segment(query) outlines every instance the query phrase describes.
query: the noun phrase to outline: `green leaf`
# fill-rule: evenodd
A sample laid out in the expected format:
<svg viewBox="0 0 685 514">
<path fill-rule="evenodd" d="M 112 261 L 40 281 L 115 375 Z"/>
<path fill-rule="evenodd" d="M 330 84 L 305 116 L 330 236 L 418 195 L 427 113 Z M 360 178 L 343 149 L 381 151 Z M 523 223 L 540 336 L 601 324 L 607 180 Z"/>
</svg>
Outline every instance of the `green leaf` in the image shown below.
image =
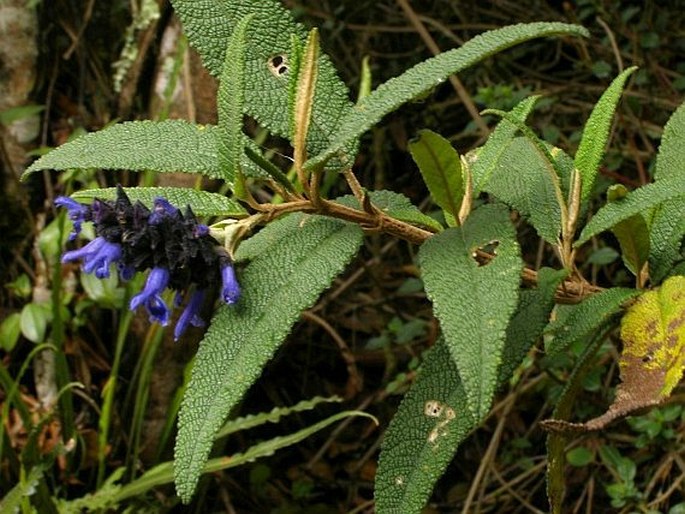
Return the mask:
<svg viewBox="0 0 685 514">
<path fill-rule="evenodd" d="M 556 174 L 532 142 L 523 137 L 515 137 L 508 142 L 484 190 L 515 209 L 523 216 L 527 218 L 542 238 L 551 244 L 557 244 L 562 227 L 561 211 L 557 189 L 559 182 L 552 179 L 552 174 Z M 548 147 L 550 154 L 555 160 L 558 168 L 567 170 L 571 162 L 570 157 L 558 148 Z"/>
<path fill-rule="evenodd" d="M 227 415 L 254 381 L 299 317 L 302 310 L 311 306 L 356 253 L 361 244 L 362 232 L 358 226 L 316 216 L 296 214 L 271 223 L 255 236 L 241 244 L 235 259 L 253 259 L 239 277 L 243 294 L 237 306 L 223 306 L 218 310 L 198 351 L 192 374 L 179 415 L 179 431 L 176 442 L 175 467 L 177 492 L 185 503 L 190 500 L 210 450 L 214 436 Z"/>
<path fill-rule="evenodd" d="M 173 0 L 172 4 L 183 25 L 186 34 L 192 46 L 198 50 L 207 69 L 215 76 L 219 76 L 223 69 L 228 41 L 239 21 L 253 13 L 257 15 L 250 27 L 246 50 L 245 74 L 250 80 L 245 82 L 245 112 L 274 134 L 286 138 L 290 138 L 289 85 L 293 79 L 291 65 L 298 59 L 292 59 L 290 54 L 293 48 L 292 36 L 296 37 L 303 48 L 308 34 L 303 26 L 294 22 L 291 13 L 277 0 L 235 0 L 227 1 L 205 0 Z M 352 108 L 347 88 L 338 76 L 328 56 L 322 53 L 319 58 L 317 83 L 312 116 L 312 125 L 308 131 L 307 150 L 309 155 L 316 155 L 329 145 L 338 125 L 338 120 Z M 354 152 L 353 145 L 347 145 L 348 151 Z"/>
<path fill-rule="evenodd" d="M 566 459 L 569 464 L 575 467 L 582 467 L 586 466 L 591 463 L 594 459 L 594 455 L 592 451 L 585 447 L 577 447 L 570 450 L 566 453 Z"/>
<path fill-rule="evenodd" d="M 616 224 L 612 229 L 612 231 L 618 240 L 622 249 L 621 256 L 626 266 L 635 276 L 639 276 L 644 265 L 647 261 L 649 254 L 649 228 L 644 216 L 640 213 Z M 607 198 L 609 202 L 620 202 L 628 194 L 625 186 L 619 184 L 610 187 L 607 193 Z"/>
<path fill-rule="evenodd" d="M 577 25 L 541 22 L 535 23 L 514 25 L 487 32 L 475 37 L 456 49 L 451 50 L 429 59 L 413 67 L 398 77 L 391 79 L 380 86 L 364 99 L 342 119 L 340 125 L 334 134 L 332 143 L 319 155 L 308 161 L 306 168 L 311 169 L 319 167 L 329 159 L 343 150 L 348 143 L 355 140 L 365 132 L 376 124 L 387 114 L 395 110 L 408 101 L 428 91 L 454 74 L 488 57 L 512 46 L 534 38 L 558 35 L 588 35 L 587 30 Z"/>
<path fill-rule="evenodd" d="M 343 411 L 291 434 L 276 437 L 256 444 L 247 449 L 244 453 L 237 453 L 229 456 L 212 459 L 205 463 L 201 473 L 212 473 L 246 464 L 260 458 L 272 455 L 278 450 L 298 443 L 317 432 L 340 420 L 352 417 L 361 417 L 370 419 L 377 424 L 377 420 L 371 415 L 360 411 Z M 153 468 L 134 481 L 123 486 L 114 499 L 115 503 L 119 503 L 123 500 L 143 494 L 155 487 L 169 483 L 174 480 L 174 471 L 175 463 L 165 462 Z"/>
<path fill-rule="evenodd" d="M 656 208 L 651 224 L 650 241 L 649 270 L 652 281 L 660 281 L 665 277 L 676 262 L 682 258 L 680 250 L 685 232 L 685 211 L 682 198 L 668 201 Z M 656 181 L 666 180 L 676 177 L 684 178 L 685 174 L 685 102 L 675 112 L 671 117 L 665 127 L 657 157 L 654 176 Z"/>
<path fill-rule="evenodd" d="M 131 187 L 123 189 L 133 202 L 139 201 L 149 207 L 153 205 L 155 198 L 160 197 L 166 198 L 171 204 L 183 210 L 189 204 L 196 216 L 225 216 L 237 218 L 246 216 L 247 212 L 237 201 L 220 194 L 184 188 L 164 187 Z M 96 198 L 111 200 L 116 199 L 117 188 L 92 189 L 79 191 L 73 194 L 72 198 L 81 201 L 90 201 Z"/>
<path fill-rule="evenodd" d="M 444 340 L 440 339 L 432 349 L 427 352 L 416 381 L 404 397 L 396 414 L 386 432 L 382 444 L 375 484 L 376 511 L 383 514 L 417 514 L 421 512 L 436 482 L 441 476 L 454 455 L 455 451 L 468 434 L 478 423 L 478 419 L 472 415 L 457 367 Z"/>
<path fill-rule="evenodd" d="M 476 198 L 488 185 L 493 174 L 498 169 L 500 160 L 507 152 L 511 142 L 518 131 L 518 127 L 505 119 L 501 119 L 494 131 L 490 134 L 486 143 L 472 154 L 466 154 L 473 176 L 473 194 Z M 532 96 L 522 101 L 510 111 L 511 115 L 524 122 L 541 96 Z"/>
<path fill-rule="evenodd" d="M 556 403 L 553 413 L 554 419 L 541 421 L 542 426 L 550 431 L 547 438 L 547 453 L 548 457 L 547 472 L 547 492 L 551 514 L 563 514 L 563 502 L 567 476 L 565 472 L 566 458 L 566 450 L 569 440 L 568 429 L 574 425 L 567 421 L 574 411 L 576 397 L 582 389 L 583 378 L 592 366 L 596 366 L 595 354 L 607 336 L 614 328 L 614 324 L 610 323 L 594 333 L 590 335 L 573 371 Z"/>
<path fill-rule="evenodd" d="M 39 482 L 43 478 L 44 470 L 43 465 L 36 465 L 31 470 L 26 477 L 9 490 L 0 502 L 0 512 L 11 514 L 20 511 L 22 504 L 26 499 L 35 493 Z"/>
<path fill-rule="evenodd" d="M 558 286 L 567 277 L 567 270 L 554 270 L 550 268 L 541 268 L 538 273 L 537 288 L 520 291 L 519 302 L 517 308 L 506 329 L 506 340 L 502 355 L 502 361 L 499 371 L 499 383 L 501 384 L 509 380 L 532 346 L 541 336 L 549 321 L 549 317 L 554 305 L 555 294 Z"/>
<path fill-rule="evenodd" d="M 580 246 L 596 235 L 635 215 L 656 207 L 669 200 L 677 199 L 681 204 L 685 195 L 685 176 L 665 179 L 645 185 L 631 192 L 620 202 L 609 203 L 598 211 L 584 228 L 574 246 Z"/>
<path fill-rule="evenodd" d="M 510 221 L 508 208 L 500 204 L 488 204 L 472 212 L 462 227 L 448 229 L 426 241 L 419 251 L 419 263 L 428 296 L 433 303 L 435 315 L 439 319 L 446 343 L 457 366 L 472 414 L 479 420 L 487 414 L 494 394 L 505 340 L 505 332 L 511 316 L 516 308 L 522 263 L 514 229 Z M 475 252 L 487 246 L 494 246 L 494 258 L 483 265 L 474 258 Z"/>
<path fill-rule="evenodd" d="M 626 79 L 638 68 L 634 66 L 627 69 L 614 79 L 598 101 L 585 125 L 580 143 L 574 160 L 574 164 L 581 174 L 581 203 L 586 203 L 593 190 L 598 170 L 603 157 L 616 107 L 622 93 Z"/>
<path fill-rule="evenodd" d="M 611 319 L 622 310 L 622 306 L 628 301 L 638 295 L 641 291 L 624 288 L 612 288 L 605 291 L 591 295 L 582 302 L 575 306 L 561 327 L 556 327 L 554 337 L 545 350 L 550 355 L 555 355 L 564 351 L 576 342 L 589 339 L 591 335 L 609 323 Z"/>
<path fill-rule="evenodd" d="M 49 304 L 33 302 L 25 305 L 22 309 L 20 317 L 20 325 L 22 334 L 29 340 L 35 343 L 41 343 L 45 341 L 47 325 L 52 319 L 52 312 Z"/>
<path fill-rule="evenodd" d="M 160 172 L 176 172 L 201 173 L 212 178 L 223 178 L 218 166 L 216 143 L 216 127 L 195 125 L 182 120 L 171 120 L 156 122 L 146 120 L 120 123 L 97 132 L 86 134 L 55 149 L 39 159 L 28 168 L 23 177 L 38 170 L 51 169 L 62 170 L 72 168 L 99 168 L 122 169 L 138 171 L 149 170 Z"/>
<path fill-rule="evenodd" d="M 15 346 L 21 333 L 21 328 L 20 321 L 21 317 L 20 313 L 15 312 L 6 317 L 0 324 L 0 348 L 6 352 L 10 352 Z"/>
<path fill-rule="evenodd" d="M 243 111 L 245 98 L 245 83 L 246 35 L 248 25 L 254 17 L 254 13 L 240 20 L 237 24 L 226 49 L 224 63 L 219 83 L 217 99 L 218 121 L 218 149 L 220 169 L 229 177 L 235 177 L 243 154 Z"/>
<path fill-rule="evenodd" d="M 429 130 L 421 130 L 416 140 L 409 143 L 409 150 L 421 173 L 428 189 L 437 205 L 451 215 L 453 219 L 458 219 L 459 212 L 464 194 L 464 187 L 462 173 L 462 168 L 459 155 L 450 142 L 440 135 Z"/>
<path fill-rule="evenodd" d="M 87 494 L 79 498 L 70 501 L 58 500 L 58 510 L 59 514 L 80 514 L 84 512 L 103 512 L 115 510 L 115 508 L 118 504 L 117 496 L 122 488 L 122 486 L 116 483 L 122 478 L 126 470 L 125 466 L 116 469 L 94 493 Z"/>
<path fill-rule="evenodd" d="M 317 396 L 309 400 L 303 400 L 290 407 L 275 407 L 269 412 L 265 412 L 257 414 L 249 415 L 228 421 L 216 434 L 216 439 L 227 436 L 238 431 L 247 430 L 268 423 L 276 423 L 280 422 L 281 418 L 296 413 L 314 409 L 317 406 L 322 403 L 343 402 L 342 398 L 335 396 L 326 398 Z"/>
</svg>

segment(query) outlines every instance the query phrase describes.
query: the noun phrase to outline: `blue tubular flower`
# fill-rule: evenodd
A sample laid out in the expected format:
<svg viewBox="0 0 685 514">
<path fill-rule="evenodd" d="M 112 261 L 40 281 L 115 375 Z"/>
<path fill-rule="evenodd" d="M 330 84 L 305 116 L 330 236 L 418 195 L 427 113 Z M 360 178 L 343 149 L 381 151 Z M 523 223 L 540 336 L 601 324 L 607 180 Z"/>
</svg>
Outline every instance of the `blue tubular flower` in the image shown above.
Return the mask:
<svg viewBox="0 0 685 514">
<path fill-rule="evenodd" d="M 58 207 L 62 207 L 68 209 L 68 215 L 73 224 L 73 230 L 68 237 L 70 241 L 74 240 L 81 231 L 81 226 L 83 222 L 88 220 L 90 215 L 90 210 L 88 206 L 81 204 L 70 198 L 63 196 L 59 196 L 54 200 L 54 204 Z"/>
<path fill-rule="evenodd" d="M 225 303 L 229 305 L 235 304 L 239 299 L 241 292 L 236 276 L 234 268 L 230 262 L 224 262 L 221 266 L 222 288 L 222 298 Z"/>
<path fill-rule="evenodd" d="M 83 268 L 86 273 L 90 273 L 95 272 L 96 277 L 102 279 L 110 276 L 110 264 L 111 264 L 121 259 L 122 253 L 121 246 L 115 243 L 111 243 L 103 239 L 104 243 L 99 246 L 97 252 L 87 258 L 84 258 L 84 266 Z"/>
<path fill-rule="evenodd" d="M 144 305 L 150 315 L 150 320 L 158 322 L 164 327 L 168 324 L 170 312 L 166 304 L 160 295 L 166 288 L 169 282 L 170 277 L 169 272 L 166 268 L 156 267 L 151 270 L 148 277 L 143 291 L 132 298 L 129 307 L 132 311 L 136 310 L 140 305 Z"/>
<path fill-rule="evenodd" d="M 183 335 L 189 324 L 196 327 L 204 326 L 205 322 L 199 315 L 199 311 L 204 301 L 205 294 L 205 290 L 196 290 L 193 294 L 188 304 L 177 321 L 174 331 L 174 340 L 177 341 Z"/>
<path fill-rule="evenodd" d="M 120 245 L 108 242 L 103 237 L 98 237 L 78 250 L 65 252 L 61 260 L 62 263 L 70 262 L 81 259 L 83 260 L 83 268 L 86 273 L 90 273 L 94 272 L 99 279 L 109 277 L 110 273 L 109 269 L 111 264 L 119 260 L 123 254 Z"/>
</svg>

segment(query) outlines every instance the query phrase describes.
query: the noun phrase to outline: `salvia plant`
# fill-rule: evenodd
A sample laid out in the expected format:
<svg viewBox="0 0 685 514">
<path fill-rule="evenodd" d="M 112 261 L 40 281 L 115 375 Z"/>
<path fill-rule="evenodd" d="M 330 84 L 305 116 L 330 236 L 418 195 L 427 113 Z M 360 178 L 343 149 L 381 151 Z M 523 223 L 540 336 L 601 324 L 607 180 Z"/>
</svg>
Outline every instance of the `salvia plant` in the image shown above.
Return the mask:
<svg viewBox="0 0 685 514">
<path fill-rule="evenodd" d="M 409 147 L 435 204 L 444 212 L 444 224 L 424 214 L 400 193 L 368 190 L 356 178 L 353 166 L 360 136 L 401 105 L 425 93 L 450 76 L 498 52 L 537 37 L 587 37 L 584 27 L 560 23 L 526 23 L 483 33 L 462 45 L 419 64 L 353 102 L 328 57 L 319 50 L 317 30 L 307 33 L 276 0 L 172 0 L 188 38 L 219 82 L 217 126 L 195 125 L 181 120 L 123 122 L 64 144 L 36 161 L 24 175 L 46 169 L 95 168 L 197 173 L 226 182 L 234 196 L 181 188 L 114 188 L 82 191 L 56 200 L 74 223 L 74 240 L 84 222 L 93 222 L 95 239 L 63 254 L 63 262 L 81 261 L 84 271 L 103 279 L 116 272 L 125 281 L 137 273 L 147 273 L 145 284 L 127 307 L 146 309 L 151 321 L 166 325 L 174 308 L 182 310 L 173 334 L 180 340 L 189 325 L 201 326 L 200 305 L 217 300 L 217 307 L 201 342 L 179 414 L 174 466 L 176 490 L 183 502 L 189 502 L 204 471 L 217 431 L 288 334 L 303 310 L 310 307 L 360 250 L 365 233 L 383 233 L 416 245 L 422 280 L 441 328 L 441 337 L 426 354 L 418 374 L 385 434 L 375 484 L 377 513 L 419 513 L 462 440 L 488 416 L 495 395 L 546 330 L 546 351 L 553 355 L 581 342 L 585 349 L 545 429 L 549 430 L 548 494 L 553 512 L 562 512 L 565 449 L 570 433 L 600 429 L 637 409 L 663 402 L 680 380 L 685 358 L 685 266 L 681 247 L 685 230 L 685 105 L 677 110 L 666 125 L 654 172 L 654 182 L 629 192 L 620 186 L 609 188 L 607 204 L 591 216 L 588 208 L 619 98 L 634 68 L 625 69 L 604 92 L 588 119 L 575 158 L 540 139 L 525 123 L 538 98 L 526 98 L 510 111 L 486 111 L 500 120 L 483 146 L 461 157 L 444 137 L 426 129 Z M 583 422 L 571 419 L 580 381 L 597 348 L 621 322 L 621 381 L 613 403 L 602 416 Z M 578 249 L 602 231 L 612 231 L 619 243 L 626 268 L 635 276 L 635 288 L 600 289 L 584 280 L 574 263 Z M 560 266 L 534 271 L 523 262 L 511 214 L 516 210 L 556 252 Z M 289 139 L 293 149 L 292 175 L 272 164 L 242 131 L 246 114 L 272 134 Z M 349 184 L 350 196 L 326 198 L 321 187 L 325 174 L 338 174 Z M 558 303 L 577 304 L 561 322 L 550 323 L 550 315 Z M 252 193 L 257 186 L 271 191 L 276 202 L 259 202 Z M 176 290 L 176 299 L 167 304 L 161 294 L 167 289 Z M 196 217 L 222 219 L 208 227 Z"/>
</svg>

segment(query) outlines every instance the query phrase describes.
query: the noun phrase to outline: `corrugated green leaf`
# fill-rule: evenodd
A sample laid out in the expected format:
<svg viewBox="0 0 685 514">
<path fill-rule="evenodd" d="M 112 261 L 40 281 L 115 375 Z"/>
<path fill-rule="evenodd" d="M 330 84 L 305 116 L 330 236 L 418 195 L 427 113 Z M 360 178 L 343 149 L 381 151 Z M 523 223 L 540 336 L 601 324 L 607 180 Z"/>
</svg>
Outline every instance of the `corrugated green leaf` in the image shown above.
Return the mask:
<svg viewBox="0 0 685 514">
<path fill-rule="evenodd" d="M 366 97 L 351 111 L 342 120 L 329 147 L 322 153 L 309 161 L 305 167 L 311 169 L 320 166 L 328 159 L 342 151 L 349 142 L 355 140 L 370 128 L 375 125 L 387 114 L 395 110 L 406 102 L 424 93 L 454 74 L 494 54 L 524 41 L 535 38 L 558 35 L 588 35 L 587 30 L 580 26 L 560 23 L 535 23 L 514 25 L 487 32 L 473 38 L 460 47 L 446 52 L 420 63 L 399 76 L 384 83 Z"/>
<path fill-rule="evenodd" d="M 583 134 L 574 161 L 575 167 L 579 170 L 581 177 L 581 202 L 586 203 L 593 189 L 598 170 L 603 157 L 616 107 L 623 91 L 624 85 L 628 77 L 638 68 L 634 66 L 627 69 L 616 77 L 597 102 L 583 130 Z"/>
<path fill-rule="evenodd" d="M 245 39 L 248 26 L 253 18 L 253 14 L 242 19 L 238 22 L 228 43 L 217 96 L 218 124 L 218 146 L 219 162 L 222 172 L 229 176 L 235 177 L 243 152 L 243 112 L 245 96 L 245 74 L 246 44 Z"/>
<path fill-rule="evenodd" d="M 467 405 L 467 398 L 456 366 L 442 338 L 426 355 L 417 379 L 405 396 L 384 437 L 375 484 L 376 511 L 380 514 L 418 514 L 425 504 L 436 482 L 442 475 L 459 445 L 478 423 Z"/>
<path fill-rule="evenodd" d="M 590 340 L 592 335 L 606 325 L 612 317 L 619 313 L 626 302 L 641 292 L 637 290 L 624 288 L 612 288 L 605 291 L 591 295 L 578 305 L 574 306 L 573 310 L 562 325 L 556 328 L 554 337 L 546 349 L 548 354 L 553 355 L 564 351 L 577 341 Z"/>
<path fill-rule="evenodd" d="M 635 215 L 649 210 L 667 201 L 672 200 L 682 203 L 685 199 L 685 176 L 681 177 L 670 177 L 641 187 L 629 193 L 621 202 L 609 203 L 599 210 L 581 232 L 580 236 L 574 246 L 578 246 L 584 243 L 594 236 L 601 232 L 609 229 L 618 223 Z"/>
<path fill-rule="evenodd" d="M 247 216 L 247 212 L 237 201 L 220 194 L 184 188 L 164 187 L 128 187 L 123 189 L 131 201 L 139 201 L 150 208 L 157 197 L 166 198 L 171 204 L 183 210 L 189 204 L 196 216 L 224 216 L 238 218 Z M 116 199 L 117 188 L 88 189 L 76 192 L 72 196 L 75 200 L 84 201 L 90 201 L 95 198 L 110 200 Z"/>
<path fill-rule="evenodd" d="M 33 163 L 22 176 L 22 180 L 35 171 L 50 169 L 63 170 L 74 168 L 98 168 L 140 171 L 200 173 L 211 178 L 225 179 L 231 184 L 233 176 L 222 173 L 219 165 L 217 144 L 219 136 L 217 126 L 192 124 L 183 120 L 167 120 L 159 122 L 146 120 L 120 123 L 97 132 L 90 133 L 69 142 L 51 151 Z M 243 167 L 246 174 L 252 176 L 265 176 L 263 172 L 246 156 L 242 156 Z M 244 137 L 244 145 L 259 150 L 249 138 Z"/>
<path fill-rule="evenodd" d="M 683 258 L 680 251 L 685 233 L 685 200 L 681 198 L 665 202 L 655 210 L 651 225 L 649 267 L 650 275 L 653 282 L 660 282 L 668 273 L 675 263 Z M 671 178 L 685 176 L 685 104 L 682 104 L 671 117 L 665 127 L 655 166 L 655 180 L 659 181 Z"/>
<path fill-rule="evenodd" d="M 451 215 L 452 219 L 458 219 L 459 212 L 464 194 L 464 183 L 462 175 L 462 168 L 459 155 L 450 142 L 440 135 L 430 130 L 420 130 L 417 139 L 409 143 L 409 150 L 422 175 L 428 189 L 435 203 L 445 211 Z"/>
<path fill-rule="evenodd" d="M 405 514 L 420 513 L 436 482 L 440 478 L 460 444 L 477 423 L 477 419 L 471 414 L 456 365 L 443 339 L 440 339 L 434 348 L 427 353 L 416 382 L 405 396 L 385 435 L 380 456 L 375 488 L 376 510 L 383 514 Z M 498 383 L 502 384 L 507 381 L 530 347 L 541 335 L 553 306 L 556 287 L 566 274 L 564 270 L 556 271 L 545 268 L 540 270 L 538 289 L 523 291 L 518 307 L 507 330 L 507 338 L 503 354 L 503 361 L 498 373 Z"/>
<path fill-rule="evenodd" d="M 490 134 L 486 143 L 474 152 L 467 154 L 467 157 L 473 177 L 473 194 L 476 198 L 487 186 L 493 173 L 498 169 L 502 156 L 507 152 L 511 142 L 518 131 L 518 127 L 505 119 L 501 119 L 494 131 Z M 541 96 L 532 96 L 522 101 L 510 111 L 511 115 L 524 122 Z"/>
<path fill-rule="evenodd" d="M 295 23 L 290 13 L 276 0 L 173 0 L 172 4 L 183 25 L 184 30 L 192 46 L 196 48 L 202 57 L 205 65 L 213 75 L 219 76 L 223 68 L 225 53 L 229 39 L 239 20 L 251 14 L 256 16 L 250 27 L 246 51 L 245 112 L 273 133 L 285 138 L 291 138 L 290 111 L 288 101 L 291 72 L 289 55 L 293 47 L 291 37 L 295 36 L 303 47 L 307 37 L 307 31 L 301 24 Z M 338 76 L 328 56 L 322 53 L 319 58 L 317 86 L 314 101 L 311 126 L 308 134 L 307 147 L 309 155 L 316 155 L 328 146 L 337 129 L 338 121 L 351 107 L 347 88 Z M 348 151 L 354 152 L 351 146 L 347 145 Z"/>
<path fill-rule="evenodd" d="M 149 170 L 160 172 L 177 172 L 200 173 L 213 178 L 223 178 L 218 167 L 216 143 L 216 127 L 195 125 L 182 120 L 168 120 L 163 122 L 137 121 L 120 123 L 97 132 L 86 134 L 53 150 L 33 163 L 23 176 L 35 171 L 47 169 L 62 170 L 72 168 L 97 168 L 122 169 L 138 171 Z"/>
<path fill-rule="evenodd" d="M 238 261 L 253 254 L 253 259 L 239 276 L 243 294 L 238 304 L 219 308 L 198 351 L 191 378 L 181 408 L 175 454 L 175 471 L 177 492 L 185 503 L 190 500 L 208 456 L 214 436 L 227 415 L 254 381 L 299 317 L 301 311 L 311 306 L 356 253 L 361 244 L 362 232 L 358 226 L 321 217 L 296 214 L 272 223 L 240 247 L 237 256 Z"/>
<path fill-rule="evenodd" d="M 439 319 L 446 343 L 457 366 L 472 414 L 479 420 L 487 414 L 494 394 L 505 340 L 505 332 L 511 316 L 516 308 L 522 263 L 515 232 L 510 220 L 508 208 L 500 204 L 488 204 L 472 212 L 462 227 L 448 229 L 426 241 L 419 251 L 419 262 L 426 291 L 434 306 L 435 315 Z M 489 263 L 481 264 L 474 257 L 474 251 L 489 246 L 495 257 Z"/>
<path fill-rule="evenodd" d="M 519 302 L 517 308 L 506 330 L 506 340 L 502 355 L 502 361 L 499 372 L 499 382 L 502 383 L 510 379 L 513 373 L 520 364 L 532 346 L 539 339 L 548 323 L 551 311 L 554 306 L 554 299 L 557 288 L 567 275 L 567 270 L 554 270 L 550 268 L 541 268 L 538 273 L 537 288 L 520 291 Z"/>
<path fill-rule="evenodd" d="M 518 211 L 523 216 L 527 218 L 542 238 L 551 244 L 557 244 L 562 227 L 561 214 L 556 187 L 551 175 L 557 171 L 551 169 L 544 156 L 539 152 L 531 141 L 524 137 L 516 137 L 509 141 L 504 152 L 502 153 L 488 182 L 483 189 Z M 568 169 L 573 166 L 570 157 L 562 150 L 549 146 L 548 150 L 556 162 L 557 168 Z M 566 178 L 560 177 L 559 184 Z"/>
</svg>

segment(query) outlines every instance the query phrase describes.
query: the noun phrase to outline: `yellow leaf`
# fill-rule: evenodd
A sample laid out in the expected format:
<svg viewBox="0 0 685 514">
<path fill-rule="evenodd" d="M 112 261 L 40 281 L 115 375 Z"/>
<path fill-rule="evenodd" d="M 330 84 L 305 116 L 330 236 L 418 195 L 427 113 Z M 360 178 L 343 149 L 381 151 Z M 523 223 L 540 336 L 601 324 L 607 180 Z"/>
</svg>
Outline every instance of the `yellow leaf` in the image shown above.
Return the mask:
<svg viewBox="0 0 685 514">
<path fill-rule="evenodd" d="M 564 421 L 554 420 L 545 426 L 551 430 L 564 431 L 579 431 L 598 430 L 605 427 L 611 422 L 642 408 L 658 404 L 668 397 L 681 380 L 685 366 L 685 276 L 675 276 L 666 280 L 660 288 L 645 292 L 629 307 L 621 322 L 621 338 L 623 342 L 623 350 L 619 363 L 622 383 L 617 386 L 615 400 L 605 413 L 584 423 L 569 423 Z"/>
</svg>

